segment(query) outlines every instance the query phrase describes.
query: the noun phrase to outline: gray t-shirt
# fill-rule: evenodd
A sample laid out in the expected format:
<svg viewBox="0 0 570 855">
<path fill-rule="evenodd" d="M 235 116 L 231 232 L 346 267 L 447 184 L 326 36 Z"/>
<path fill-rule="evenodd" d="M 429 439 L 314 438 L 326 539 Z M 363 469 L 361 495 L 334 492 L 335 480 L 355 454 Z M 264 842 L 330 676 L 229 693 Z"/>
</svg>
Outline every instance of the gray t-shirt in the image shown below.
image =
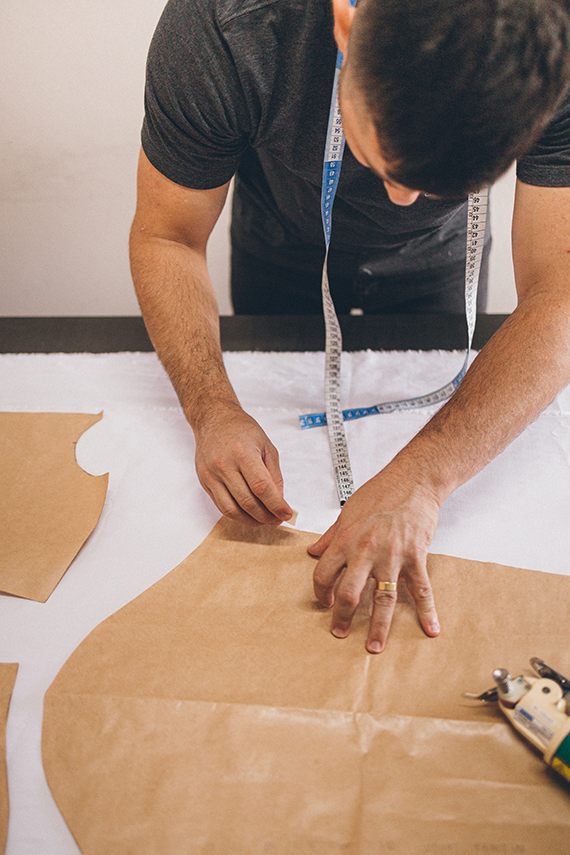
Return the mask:
<svg viewBox="0 0 570 855">
<path fill-rule="evenodd" d="M 183 186 L 206 190 L 224 184 L 237 173 L 231 238 L 255 256 L 297 269 L 321 270 L 324 247 L 320 211 L 323 155 L 336 57 L 331 0 L 169 0 L 157 28 L 149 51 L 142 144 L 149 161 L 165 176 Z M 420 197 L 413 205 L 404 208 L 390 202 L 382 181 L 358 163 L 346 147 L 334 209 L 331 247 L 334 251 L 339 275 L 346 255 L 346 273 L 353 271 L 355 254 L 361 264 L 374 261 L 377 272 L 442 266 L 465 255 L 466 204 Z M 518 175 L 524 182 L 546 186 L 570 186 L 570 97 L 536 147 L 518 163 Z"/>
</svg>

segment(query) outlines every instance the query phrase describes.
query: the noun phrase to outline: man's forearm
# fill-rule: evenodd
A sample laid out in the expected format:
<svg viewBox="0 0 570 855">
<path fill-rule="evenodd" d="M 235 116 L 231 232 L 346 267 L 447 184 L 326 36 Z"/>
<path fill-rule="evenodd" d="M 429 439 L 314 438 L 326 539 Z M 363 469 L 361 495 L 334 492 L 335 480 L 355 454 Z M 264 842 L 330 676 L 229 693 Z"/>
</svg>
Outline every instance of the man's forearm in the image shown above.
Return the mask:
<svg viewBox="0 0 570 855">
<path fill-rule="evenodd" d="M 537 289 L 535 293 L 526 297 L 511 316 L 478 355 L 460 387 L 449 401 L 395 459 L 396 465 L 403 465 L 408 472 L 415 471 L 416 477 L 431 487 L 440 504 L 452 491 L 475 475 L 531 423 L 570 380 L 570 300 L 564 289 L 551 292 Z"/>
<path fill-rule="evenodd" d="M 221 403 L 239 405 L 225 370 L 220 346 L 217 302 L 202 253 L 180 243 L 159 238 L 147 237 L 137 231 L 136 222 L 133 226 L 130 244 L 131 266 L 134 284 L 147 329 L 156 351 L 170 378 L 186 416 L 192 427 L 197 428 L 210 410 Z"/>
<path fill-rule="evenodd" d="M 208 241 L 226 200 L 230 183 L 210 189 L 198 190 L 176 184 L 156 170 L 142 150 L 139 161 L 137 209 L 131 230 L 130 249 L 132 274 L 140 306 L 150 337 L 175 389 L 187 419 L 193 429 L 196 442 L 196 471 L 200 482 L 221 512 L 233 519 L 248 524 L 277 524 L 291 517 L 292 511 L 283 496 L 283 483 L 277 451 L 261 427 L 241 408 L 225 370 L 220 344 L 217 299 L 207 270 L 206 251 Z"/>
<path fill-rule="evenodd" d="M 283 497 L 283 484 L 276 450 L 259 425 L 243 411 L 226 374 L 220 346 L 217 301 L 206 269 L 205 254 L 176 241 L 141 236 L 135 219 L 131 241 L 131 265 L 136 290 L 149 335 L 177 393 L 187 419 L 194 431 L 196 442 L 196 468 L 199 480 L 221 512 L 238 521 L 249 524 L 278 524 L 291 517 L 292 511 Z"/>
</svg>

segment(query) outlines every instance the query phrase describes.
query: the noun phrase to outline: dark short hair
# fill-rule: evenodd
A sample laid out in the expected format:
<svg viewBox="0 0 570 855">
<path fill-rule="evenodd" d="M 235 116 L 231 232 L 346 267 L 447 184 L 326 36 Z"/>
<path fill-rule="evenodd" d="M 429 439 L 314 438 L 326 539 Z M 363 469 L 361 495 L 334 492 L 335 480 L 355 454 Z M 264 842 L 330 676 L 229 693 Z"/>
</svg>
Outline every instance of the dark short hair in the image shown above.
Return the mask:
<svg viewBox="0 0 570 855">
<path fill-rule="evenodd" d="M 448 196 L 461 196 L 491 184 L 520 156 L 529 150 L 552 117 L 570 82 L 570 0 L 360 0 L 350 35 L 347 65 L 374 123 L 381 148 L 390 170 L 390 177 L 408 188 Z"/>
</svg>

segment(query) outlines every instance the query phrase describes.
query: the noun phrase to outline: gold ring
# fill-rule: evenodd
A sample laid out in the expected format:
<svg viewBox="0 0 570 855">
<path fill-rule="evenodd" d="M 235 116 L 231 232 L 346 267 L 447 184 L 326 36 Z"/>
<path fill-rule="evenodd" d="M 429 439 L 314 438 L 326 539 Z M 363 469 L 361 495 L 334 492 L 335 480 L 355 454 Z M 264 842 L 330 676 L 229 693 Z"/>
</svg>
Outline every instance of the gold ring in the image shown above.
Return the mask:
<svg viewBox="0 0 570 855">
<path fill-rule="evenodd" d="M 377 581 L 377 590 L 384 591 L 390 591 L 394 592 L 397 591 L 397 582 L 387 581 Z"/>
</svg>

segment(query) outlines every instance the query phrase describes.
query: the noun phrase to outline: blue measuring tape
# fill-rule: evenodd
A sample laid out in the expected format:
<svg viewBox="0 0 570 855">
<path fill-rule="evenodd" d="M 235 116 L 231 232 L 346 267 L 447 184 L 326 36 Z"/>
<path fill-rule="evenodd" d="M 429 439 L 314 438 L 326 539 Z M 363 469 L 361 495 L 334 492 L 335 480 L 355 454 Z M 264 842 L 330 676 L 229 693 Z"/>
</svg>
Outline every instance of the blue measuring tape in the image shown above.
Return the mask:
<svg viewBox="0 0 570 855">
<path fill-rule="evenodd" d="M 469 195 L 466 250 L 465 297 L 468 343 L 465 359 L 460 371 L 448 384 L 426 395 L 381 403 L 370 406 L 342 410 L 340 391 L 342 336 L 328 281 L 328 258 L 332 226 L 332 210 L 341 170 L 345 141 L 338 98 L 338 84 L 343 55 L 339 50 L 337 55 L 324 158 L 321 206 L 325 245 L 325 255 L 322 278 L 322 298 L 326 333 L 325 356 L 325 412 L 307 414 L 299 416 L 302 430 L 327 425 L 338 495 L 341 507 L 354 491 L 354 487 L 344 426 L 344 422 L 372 415 L 418 409 L 443 402 L 456 391 L 467 371 L 475 326 L 477 289 L 483 252 L 488 211 L 488 189 Z"/>
</svg>

